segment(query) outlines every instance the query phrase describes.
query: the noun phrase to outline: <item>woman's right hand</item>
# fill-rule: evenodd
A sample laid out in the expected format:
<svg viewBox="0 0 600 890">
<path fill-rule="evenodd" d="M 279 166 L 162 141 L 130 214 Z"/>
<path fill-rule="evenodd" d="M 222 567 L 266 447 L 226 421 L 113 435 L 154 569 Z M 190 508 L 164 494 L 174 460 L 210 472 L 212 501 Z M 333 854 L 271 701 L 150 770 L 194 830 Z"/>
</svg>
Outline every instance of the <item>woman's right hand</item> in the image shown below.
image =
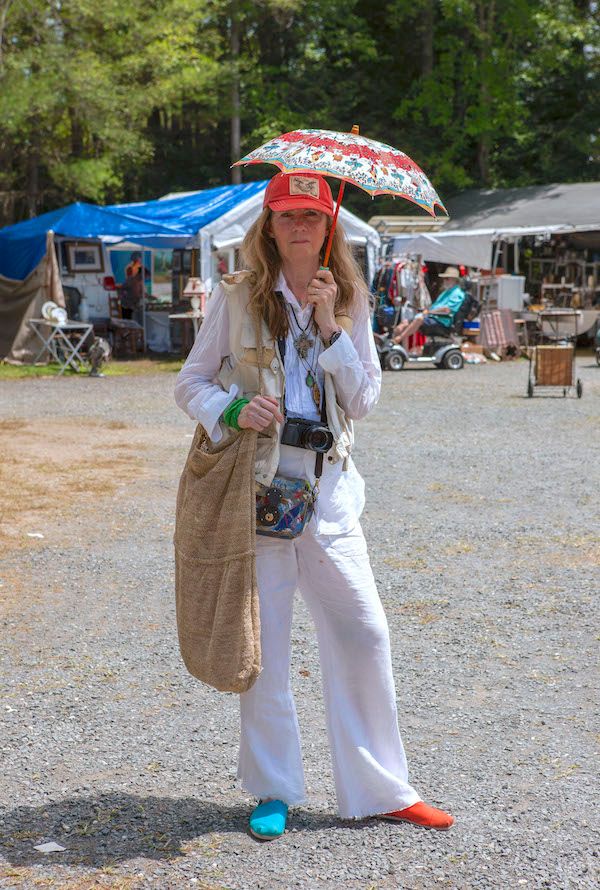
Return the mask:
<svg viewBox="0 0 600 890">
<path fill-rule="evenodd" d="M 251 429 L 261 432 L 267 428 L 271 423 L 273 419 L 283 423 L 283 417 L 278 407 L 279 403 L 277 399 L 273 397 L 257 395 L 241 410 L 238 419 L 238 426 L 242 429 Z"/>
</svg>

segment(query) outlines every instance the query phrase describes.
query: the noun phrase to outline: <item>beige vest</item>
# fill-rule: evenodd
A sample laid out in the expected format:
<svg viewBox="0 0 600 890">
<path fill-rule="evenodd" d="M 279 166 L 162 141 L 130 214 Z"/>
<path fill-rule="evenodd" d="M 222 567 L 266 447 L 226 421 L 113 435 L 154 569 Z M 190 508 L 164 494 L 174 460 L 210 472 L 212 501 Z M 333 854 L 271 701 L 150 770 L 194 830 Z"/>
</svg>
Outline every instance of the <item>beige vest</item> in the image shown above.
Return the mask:
<svg viewBox="0 0 600 890">
<path fill-rule="evenodd" d="M 252 272 L 244 271 L 224 276 L 221 283 L 228 300 L 230 353 L 224 360 L 217 378 L 226 391 L 234 384 L 239 388 L 238 397 L 252 398 L 260 392 L 257 342 L 255 324 L 248 310 Z M 354 440 L 352 422 L 347 420 L 342 408 L 337 402 L 334 382 L 332 376 L 325 372 L 325 388 L 328 425 L 334 436 L 334 444 L 325 459 L 331 464 L 343 459 L 345 470 Z M 262 394 L 277 397 L 283 414 L 285 383 L 285 373 L 278 346 L 263 320 L 261 329 L 263 350 L 261 364 Z M 258 435 L 255 478 L 257 482 L 270 485 L 279 465 L 281 425 L 274 420 L 267 430 Z M 222 422 L 221 429 L 225 437 L 231 436 L 231 430 Z M 338 319 L 344 327 L 348 327 L 345 317 Z"/>
</svg>

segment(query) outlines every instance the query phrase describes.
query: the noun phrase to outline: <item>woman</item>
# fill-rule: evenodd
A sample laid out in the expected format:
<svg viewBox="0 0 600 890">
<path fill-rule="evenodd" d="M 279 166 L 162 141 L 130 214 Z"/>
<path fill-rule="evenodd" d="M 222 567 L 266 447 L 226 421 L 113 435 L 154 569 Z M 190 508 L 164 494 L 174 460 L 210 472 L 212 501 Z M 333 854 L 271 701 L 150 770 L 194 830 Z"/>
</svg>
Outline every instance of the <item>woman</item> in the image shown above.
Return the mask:
<svg viewBox="0 0 600 890">
<path fill-rule="evenodd" d="M 339 814 L 344 818 L 376 816 L 442 830 L 452 827 L 453 817 L 422 802 L 408 782 L 406 761 L 398 726 L 387 622 L 378 596 L 359 519 L 364 505 L 364 485 L 350 458 L 353 420 L 363 419 L 376 404 L 380 393 L 381 372 L 371 332 L 367 288 L 339 227 L 335 231 L 329 270 L 320 267 L 333 212 L 332 192 L 323 177 L 307 174 L 273 176 L 265 193 L 263 212 L 246 236 L 242 250 L 249 272 L 226 277 L 210 298 L 203 326 L 176 383 L 176 402 L 191 417 L 201 423 L 215 443 L 229 428 L 258 430 L 257 479 L 270 483 L 275 468 L 280 476 L 305 478 L 314 487 L 317 460 L 311 448 L 288 444 L 287 423 L 296 417 L 315 424 L 326 417 L 335 435 L 322 469 L 314 515 L 300 536 L 291 541 L 258 536 L 256 557 L 261 619 L 262 671 L 252 688 L 241 695 L 241 738 L 238 774 L 245 789 L 260 800 L 250 817 L 250 832 L 262 839 L 274 839 L 284 833 L 288 807 L 303 802 L 305 796 L 298 724 L 289 679 L 290 642 L 293 596 L 298 588 L 311 611 L 317 630 Z M 267 333 L 261 370 L 270 395 L 257 395 L 246 381 L 259 362 L 254 319 L 261 319 Z M 323 406 L 326 377 L 333 382 L 336 404 Z"/>
</svg>

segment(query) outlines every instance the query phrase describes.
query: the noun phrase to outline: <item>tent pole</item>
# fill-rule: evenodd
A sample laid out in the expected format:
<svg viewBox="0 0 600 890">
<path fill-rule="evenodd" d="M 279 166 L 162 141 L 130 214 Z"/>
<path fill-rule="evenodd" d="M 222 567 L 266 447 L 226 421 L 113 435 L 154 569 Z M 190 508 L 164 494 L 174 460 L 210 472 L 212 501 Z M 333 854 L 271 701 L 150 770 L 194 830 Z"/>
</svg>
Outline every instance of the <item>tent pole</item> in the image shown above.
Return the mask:
<svg viewBox="0 0 600 890">
<path fill-rule="evenodd" d="M 142 266 L 141 270 L 142 280 L 142 320 L 144 344 L 144 354 L 147 349 L 147 331 L 146 308 L 145 283 L 145 276 L 144 249 L 142 246 Z M 153 255 L 152 250 L 150 250 L 151 278 L 152 281 L 152 269 Z"/>
<path fill-rule="evenodd" d="M 494 247 L 491 273 L 492 277 L 495 275 L 498 263 L 500 251 L 500 241 L 494 242 Z"/>
<path fill-rule="evenodd" d="M 484 286 L 483 303 L 485 308 L 489 308 L 489 302 L 492 285 L 498 263 L 500 241 L 494 241 L 493 244 L 492 257 L 492 261 L 490 273 L 490 283 Z"/>
</svg>

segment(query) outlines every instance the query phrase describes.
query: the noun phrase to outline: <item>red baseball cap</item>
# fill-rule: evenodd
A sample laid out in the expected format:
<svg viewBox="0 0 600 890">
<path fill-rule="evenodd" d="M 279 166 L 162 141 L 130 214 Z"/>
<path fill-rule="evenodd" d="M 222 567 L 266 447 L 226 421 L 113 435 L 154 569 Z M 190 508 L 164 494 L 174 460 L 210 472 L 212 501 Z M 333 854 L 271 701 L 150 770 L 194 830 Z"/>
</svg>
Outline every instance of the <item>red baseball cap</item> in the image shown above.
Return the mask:
<svg viewBox="0 0 600 890">
<path fill-rule="evenodd" d="M 311 209 L 319 211 L 333 217 L 334 213 L 333 200 L 331 190 L 325 179 L 320 175 L 306 172 L 290 174 L 284 173 L 279 173 L 272 177 L 265 192 L 263 208 L 269 207 L 272 211 L 280 211 L 303 209 Z"/>
</svg>

